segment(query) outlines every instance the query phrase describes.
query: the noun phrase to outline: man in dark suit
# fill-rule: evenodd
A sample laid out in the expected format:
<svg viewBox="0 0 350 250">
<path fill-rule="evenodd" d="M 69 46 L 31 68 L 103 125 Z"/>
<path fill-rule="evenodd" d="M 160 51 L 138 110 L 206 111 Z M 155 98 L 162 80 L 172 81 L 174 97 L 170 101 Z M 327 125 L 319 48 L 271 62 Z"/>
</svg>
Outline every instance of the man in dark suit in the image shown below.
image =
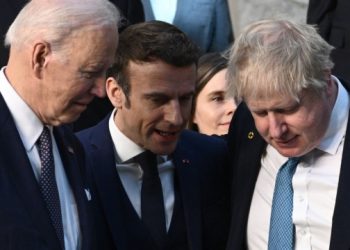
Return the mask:
<svg viewBox="0 0 350 250">
<path fill-rule="evenodd" d="M 228 68 L 232 91 L 243 102 L 237 109 L 231 125 L 228 138 L 233 175 L 231 227 L 227 249 L 348 249 L 350 245 L 349 235 L 350 231 L 350 201 L 348 179 L 350 178 L 349 161 L 349 129 L 348 118 L 350 105 L 348 93 L 339 79 L 331 74 L 332 62 L 330 58 L 332 47 L 323 40 L 314 27 L 306 24 L 298 24 L 285 20 L 264 20 L 252 24 L 244 30 L 233 47 Z"/>
<path fill-rule="evenodd" d="M 226 177 L 224 172 L 227 150 L 225 142 L 220 139 L 206 136 L 190 131 L 184 131 L 190 115 L 192 98 L 194 94 L 198 53 L 198 49 L 185 34 L 174 26 L 160 21 L 153 21 L 130 26 L 121 33 L 116 60 L 106 84 L 108 97 L 116 109 L 96 126 L 78 133 L 89 157 L 95 188 L 93 195 L 98 197 L 100 211 L 98 211 L 100 225 L 98 227 L 101 249 L 133 250 L 174 249 L 180 250 L 221 249 L 225 247 L 228 225 L 228 216 Z M 159 186 L 151 194 L 160 193 L 149 205 L 150 196 L 146 191 L 149 185 Z M 153 156 L 155 160 L 152 164 L 145 164 L 136 160 L 146 154 Z M 153 169 L 155 178 L 150 185 L 148 172 Z M 157 212 L 151 216 L 147 208 Z"/>
<path fill-rule="evenodd" d="M 60 1 L 30 1 L 20 12 L 10 27 L 6 35 L 6 43 L 10 48 L 10 54 L 7 66 L 0 70 L 0 197 L 2 202 L 0 209 L 0 246 L 1 250 L 14 249 L 43 250 L 76 249 L 98 249 L 95 243 L 91 196 L 85 177 L 85 157 L 81 146 L 68 127 L 62 125 L 74 121 L 96 95 L 103 98 L 105 77 L 108 68 L 113 62 L 113 54 L 116 49 L 118 35 L 117 31 L 118 13 L 114 6 L 107 1 L 86 0 L 83 5 L 76 1 L 66 0 Z"/>
<path fill-rule="evenodd" d="M 350 57 L 350 17 L 349 13 L 350 9 L 350 2 L 347 0 L 310 0 L 307 13 L 307 23 L 312 24 L 317 24 L 321 36 L 330 44 L 335 47 L 331 55 L 335 65 L 332 71 L 335 74 L 349 82 L 350 82 L 350 73 L 349 69 Z"/>
</svg>

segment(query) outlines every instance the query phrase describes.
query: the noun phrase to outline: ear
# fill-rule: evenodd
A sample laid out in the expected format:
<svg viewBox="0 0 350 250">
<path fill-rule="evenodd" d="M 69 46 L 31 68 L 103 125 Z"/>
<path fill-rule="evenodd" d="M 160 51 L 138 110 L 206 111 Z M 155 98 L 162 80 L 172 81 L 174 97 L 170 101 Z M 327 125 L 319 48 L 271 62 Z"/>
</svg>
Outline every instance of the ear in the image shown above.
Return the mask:
<svg viewBox="0 0 350 250">
<path fill-rule="evenodd" d="M 331 76 L 331 71 L 329 70 L 325 70 L 324 73 L 325 74 L 325 78 L 327 85 L 326 90 L 326 94 L 327 96 L 331 96 L 333 94 L 334 90 L 334 89 L 336 86 L 335 82 L 334 81 Z"/>
<path fill-rule="evenodd" d="M 51 53 L 51 49 L 49 44 L 45 42 L 38 42 L 34 44 L 32 56 L 32 68 L 34 73 L 36 77 L 41 79 L 43 70 L 47 65 L 49 60 L 48 60 Z"/>
<path fill-rule="evenodd" d="M 125 95 L 122 89 L 119 85 L 117 81 L 114 77 L 108 77 L 106 81 L 106 89 L 108 97 L 113 106 L 119 109 L 122 109 L 123 105 L 124 104 L 126 100 Z"/>
</svg>

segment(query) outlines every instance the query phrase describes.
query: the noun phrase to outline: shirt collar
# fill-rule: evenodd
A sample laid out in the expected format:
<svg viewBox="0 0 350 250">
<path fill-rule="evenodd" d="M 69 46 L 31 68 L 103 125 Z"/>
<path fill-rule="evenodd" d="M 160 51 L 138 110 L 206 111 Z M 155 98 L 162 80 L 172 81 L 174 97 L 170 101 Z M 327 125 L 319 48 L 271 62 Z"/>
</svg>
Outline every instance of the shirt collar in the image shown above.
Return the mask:
<svg viewBox="0 0 350 250">
<path fill-rule="evenodd" d="M 346 90 L 341 83 L 337 77 L 332 76 L 333 81 L 337 84 L 338 88 L 338 93 L 336 101 L 332 111 L 328 128 L 325 135 L 321 141 L 320 145 L 317 148 L 321 150 L 330 154 L 335 154 L 345 135 L 346 131 L 347 124 L 349 112 L 349 96 Z"/>
<path fill-rule="evenodd" d="M 8 107 L 13 118 L 18 131 L 25 148 L 27 152 L 31 151 L 36 142 L 40 135 L 43 129 L 43 125 L 42 123 L 33 111 L 18 94 L 6 77 L 5 73 L 6 67 L 3 67 L 0 72 L 0 91 Z"/>
<path fill-rule="evenodd" d="M 144 149 L 139 146 L 130 139 L 127 136 L 122 133 L 115 123 L 114 120 L 115 113 L 117 112 L 117 109 L 114 109 L 109 119 L 109 129 L 115 149 L 117 155 L 121 162 L 124 162 L 128 160 L 145 151 Z"/>
</svg>

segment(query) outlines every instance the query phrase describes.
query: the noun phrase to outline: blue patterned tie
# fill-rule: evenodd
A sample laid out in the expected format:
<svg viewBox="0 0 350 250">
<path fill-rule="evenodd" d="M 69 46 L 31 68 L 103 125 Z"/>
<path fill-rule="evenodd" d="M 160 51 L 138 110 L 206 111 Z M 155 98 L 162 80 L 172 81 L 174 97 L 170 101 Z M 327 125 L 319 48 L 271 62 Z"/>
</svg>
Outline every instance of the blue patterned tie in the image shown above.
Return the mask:
<svg viewBox="0 0 350 250">
<path fill-rule="evenodd" d="M 293 194 L 292 179 L 299 161 L 299 158 L 289 158 L 287 162 L 281 167 L 277 175 L 275 185 L 272 207 L 270 222 L 270 226 L 268 246 L 268 250 L 292 250 L 294 245 L 294 229 L 292 220 L 293 202 Z"/>
<path fill-rule="evenodd" d="M 37 142 L 41 164 L 41 173 L 39 183 L 41 192 L 46 204 L 52 224 L 56 231 L 58 237 L 61 244 L 62 249 L 64 249 L 64 238 L 60 205 L 59 195 L 56 182 L 55 173 L 55 169 L 53 156 L 52 149 L 52 143 L 49 129 L 44 125 L 44 129 Z"/>
</svg>

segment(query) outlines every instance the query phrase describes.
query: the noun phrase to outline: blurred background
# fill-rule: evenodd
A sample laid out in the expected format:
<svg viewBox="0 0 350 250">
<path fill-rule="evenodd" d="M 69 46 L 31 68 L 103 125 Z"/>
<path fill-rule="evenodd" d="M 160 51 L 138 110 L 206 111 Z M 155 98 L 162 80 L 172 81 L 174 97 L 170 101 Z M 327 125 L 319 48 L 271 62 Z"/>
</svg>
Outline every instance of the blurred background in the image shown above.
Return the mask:
<svg viewBox="0 0 350 250">
<path fill-rule="evenodd" d="M 234 33 L 236 37 L 243 27 L 251 22 L 266 18 L 279 17 L 287 17 L 293 20 L 299 21 L 306 22 L 306 14 L 309 0 L 228 0 L 230 11 L 231 18 L 233 25 Z"/>
</svg>

